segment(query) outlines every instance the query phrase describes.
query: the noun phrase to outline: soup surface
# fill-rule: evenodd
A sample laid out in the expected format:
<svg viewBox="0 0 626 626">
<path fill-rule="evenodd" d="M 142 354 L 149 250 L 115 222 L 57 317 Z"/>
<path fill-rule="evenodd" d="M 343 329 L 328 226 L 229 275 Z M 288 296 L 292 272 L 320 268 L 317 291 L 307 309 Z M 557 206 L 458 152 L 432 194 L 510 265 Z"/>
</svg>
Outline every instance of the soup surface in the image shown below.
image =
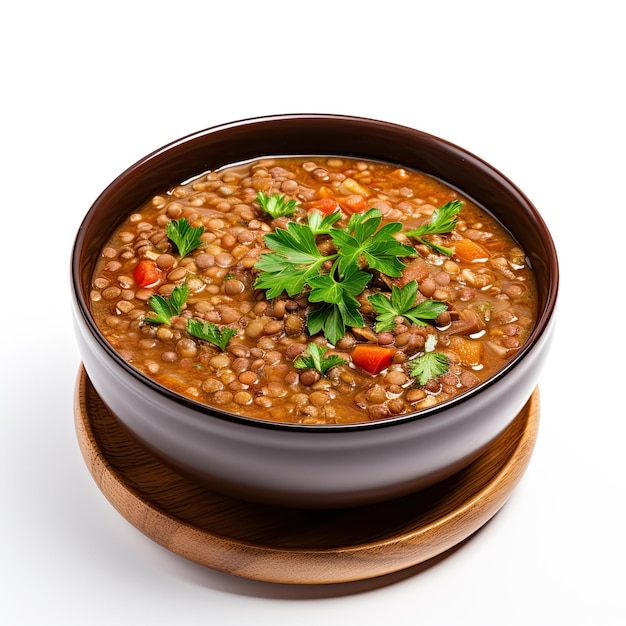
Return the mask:
<svg viewBox="0 0 626 626">
<path fill-rule="evenodd" d="M 95 320 L 105 337 L 124 359 L 159 383 L 198 402 L 249 417 L 302 424 L 339 424 L 378 420 L 418 411 L 468 390 L 500 369 L 524 342 L 536 319 L 536 292 L 532 272 L 518 243 L 484 210 L 456 190 L 427 175 L 385 163 L 334 157 L 277 157 L 214 170 L 156 196 L 124 221 L 103 249 L 92 280 L 91 305 Z"/>
</svg>

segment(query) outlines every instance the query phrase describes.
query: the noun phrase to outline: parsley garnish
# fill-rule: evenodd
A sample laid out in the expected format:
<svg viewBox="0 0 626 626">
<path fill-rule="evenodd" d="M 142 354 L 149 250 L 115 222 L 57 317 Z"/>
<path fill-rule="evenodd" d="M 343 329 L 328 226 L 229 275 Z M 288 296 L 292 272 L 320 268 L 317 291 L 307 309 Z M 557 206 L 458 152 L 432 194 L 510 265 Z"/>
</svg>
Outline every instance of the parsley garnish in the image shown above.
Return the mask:
<svg viewBox="0 0 626 626">
<path fill-rule="evenodd" d="M 189 288 L 187 284 L 175 286 L 167 299 L 162 296 L 155 294 L 149 299 L 148 303 L 156 314 L 156 317 L 146 317 L 145 322 L 152 324 L 165 324 L 170 325 L 171 318 L 180 314 L 189 294 Z"/>
<path fill-rule="evenodd" d="M 339 211 L 323 217 L 321 213 L 314 211 L 309 215 L 308 225 L 293 221 L 265 236 L 265 243 L 271 252 L 263 254 L 254 267 L 261 272 L 254 283 L 256 288 L 266 290 L 267 299 L 278 297 L 284 290 L 290 297 L 308 290 L 308 301 L 320 305 L 308 313 L 307 324 L 310 335 L 321 331 L 330 343 L 335 344 L 344 336 L 346 327 L 361 327 L 365 324 L 360 311 L 361 304 L 357 298 L 373 278 L 368 268 L 390 277 L 399 277 L 406 266 L 401 259 L 416 255 L 415 248 L 401 243 L 395 237 L 402 229 L 401 222 L 390 222 L 381 226 L 383 216 L 379 209 L 372 208 L 361 214 L 356 213 L 351 216 L 345 229 L 333 226 L 343 217 Z M 416 283 L 401 290 L 394 286 L 390 300 L 383 295 L 373 296 L 372 303 L 379 315 L 377 330 L 392 328 L 394 316 L 402 315 L 416 324 L 425 325 L 424 320 L 434 320 L 446 307 L 445 303 L 429 300 L 415 306 L 417 287 Z M 408 233 L 416 238 L 454 227 L 461 204 L 456 201 L 441 208 L 438 217 L 434 213 L 431 223 Z M 320 235 L 331 241 L 334 247 L 322 253 L 318 247 L 316 238 Z"/>
<path fill-rule="evenodd" d="M 300 369 L 313 368 L 320 372 L 321 375 L 325 375 L 328 370 L 336 366 L 341 365 L 347 362 L 337 355 L 331 355 L 325 358 L 324 354 L 329 349 L 311 342 L 305 352 L 294 361 L 294 366 Z"/>
<path fill-rule="evenodd" d="M 314 234 L 309 226 L 291 221 L 285 229 L 280 228 L 271 233 L 265 235 L 265 243 L 274 253 L 261 255 L 260 260 L 255 264 L 256 268 L 262 271 L 255 283 L 256 288 L 267 290 L 267 298 L 275 298 L 285 290 L 289 296 L 300 293 L 311 277 L 316 276 L 320 268 L 325 261 L 335 257 L 322 255 L 317 247 Z"/>
<path fill-rule="evenodd" d="M 360 327 L 365 324 L 359 310 L 360 304 L 355 296 L 362 292 L 371 278 L 370 274 L 353 265 L 348 267 L 341 279 L 337 277 L 337 263 L 336 261 L 330 273 L 316 275 L 309 279 L 311 290 L 308 296 L 309 302 L 319 302 L 324 303 L 320 307 L 309 312 L 307 319 L 307 328 L 312 335 L 321 331 L 330 343 L 335 344 L 344 336 L 346 326 Z"/>
<path fill-rule="evenodd" d="M 169 221 L 166 228 L 167 236 L 175 245 L 181 257 L 185 256 L 190 252 L 202 244 L 201 237 L 204 231 L 204 226 L 192 227 L 187 219 L 183 217 L 177 220 L 173 220 Z"/>
<path fill-rule="evenodd" d="M 411 362 L 410 371 L 411 376 L 417 378 L 420 385 L 424 385 L 430 380 L 447 372 L 449 366 L 447 357 L 444 353 L 438 352 L 427 352 Z"/>
<path fill-rule="evenodd" d="M 443 302 L 430 299 L 422 302 L 415 306 L 415 302 L 417 294 L 417 281 L 412 281 L 401 287 L 392 284 L 391 299 L 379 292 L 368 297 L 377 314 L 376 332 L 394 329 L 395 325 L 395 318 L 401 316 L 420 326 L 425 326 L 425 320 L 434 320 L 447 309 L 447 305 Z"/>
<path fill-rule="evenodd" d="M 341 219 L 343 215 L 339 210 L 324 216 L 320 211 L 314 210 L 309 213 L 308 221 L 308 225 L 314 235 L 325 234 L 329 234 L 334 223 L 335 223 Z"/>
<path fill-rule="evenodd" d="M 297 201 L 293 199 L 286 201 L 285 195 L 275 194 L 271 196 L 267 196 L 262 190 L 257 193 L 256 199 L 258 203 L 264 211 L 271 215 L 272 218 L 284 217 L 293 215 L 295 213 L 297 206 Z"/>
<path fill-rule="evenodd" d="M 404 233 L 407 237 L 412 237 L 421 243 L 426 245 L 438 252 L 449 256 L 453 254 L 453 250 L 436 244 L 422 237 L 426 235 L 447 233 L 453 230 L 456 226 L 458 219 L 458 215 L 462 208 L 462 204 L 458 199 L 445 204 L 434 211 L 429 222 L 426 222 L 416 229 Z"/>
<path fill-rule="evenodd" d="M 236 335 L 237 331 L 228 327 L 224 327 L 220 330 L 215 324 L 207 321 L 201 321 L 195 318 L 192 318 L 187 321 L 186 331 L 191 335 L 217 345 L 223 352 L 232 337 Z"/>
<path fill-rule="evenodd" d="M 356 213 L 352 215 L 345 230 L 332 229 L 330 234 L 340 254 L 339 265 L 339 271 L 343 274 L 350 265 L 357 265 L 362 256 L 370 267 L 392 277 L 400 276 L 405 266 L 398 257 L 415 255 L 415 251 L 412 247 L 402 244 L 395 239 L 393 235 L 402 229 L 402 224 L 398 222 L 391 222 L 386 224 L 378 230 L 382 219 L 382 213 L 375 207 L 362 214 Z"/>
</svg>

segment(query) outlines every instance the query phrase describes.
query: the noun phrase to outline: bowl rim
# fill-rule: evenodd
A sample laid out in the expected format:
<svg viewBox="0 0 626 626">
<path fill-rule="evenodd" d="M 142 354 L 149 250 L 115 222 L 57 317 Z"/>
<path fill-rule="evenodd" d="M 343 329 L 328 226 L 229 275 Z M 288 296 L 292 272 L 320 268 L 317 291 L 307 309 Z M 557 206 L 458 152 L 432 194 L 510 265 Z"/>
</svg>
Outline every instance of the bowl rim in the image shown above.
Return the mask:
<svg viewBox="0 0 626 626">
<path fill-rule="evenodd" d="M 436 419 L 439 414 L 469 401 L 496 383 L 522 362 L 546 333 L 553 319 L 559 292 L 560 274 L 558 256 L 552 236 L 542 216 L 527 196 L 507 177 L 489 163 L 471 152 L 445 139 L 408 126 L 367 117 L 325 113 L 289 113 L 285 114 L 257 116 L 214 125 L 186 135 L 167 143 L 139 159 L 114 178 L 96 198 L 80 223 L 71 251 L 70 267 L 72 294 L 75 308 L 93 337 L 111 359 L 134 379 L 177 404 L 185 406 L 206 416 L 256 428 L 293 432 L 342 433 L 393 427 L 411 422 Z M 294 120 L 332 120 L 333 124 L 343 121 L 367 124 L 380 129 L 391 129 L 430 140 L 461 155 L 465 161 L 469 161 L 488 172 L 491 177 L 514 192 L 532 219 L 542 238 L 542 242 L 546 248 L 549 271 L 545 305 L 538 313 L 535 325 L 523 346 L 493 375 L 455 397 L 432 406 L 409 413 L 373 421 L 342 424 L 301 424 L 260 419 L 225 411 L 181 395 L 158 383 L 127 362 L 109 343 L 96 325 L 81 287 L 80 251 L 84 244 L 86 227 L 113 190 L 137 170 L 146 167 L 160 155 L 208 135 L 243 126 Z"/>
</svg>

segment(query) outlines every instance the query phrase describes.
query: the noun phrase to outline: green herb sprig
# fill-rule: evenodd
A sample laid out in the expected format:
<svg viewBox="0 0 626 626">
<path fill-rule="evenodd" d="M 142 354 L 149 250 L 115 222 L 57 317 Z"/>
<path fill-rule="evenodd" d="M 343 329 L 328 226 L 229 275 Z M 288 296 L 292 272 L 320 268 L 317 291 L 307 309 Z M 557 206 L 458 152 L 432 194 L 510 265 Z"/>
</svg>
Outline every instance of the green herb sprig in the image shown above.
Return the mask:
<svg viewBox="0 0 626 626">
<path fill-rule="evenodd" d="M 163 324 L 170 325 L 172 317 L 180 315 L 183 307 L 189 295 L 189 288 L 187 284 L 183 284 L 175 286 L 167 298 L 157 294 L 153 295 L 148 301 L 156 316 L 146 317 L 145 322 L 152 324 Z"/>
<path fill-rule="evenodd" d="M 306 351 L 294 361 L 294 367 L 301 369 L 315 368 L 323 377 L 332 368 L 346 363 L 346 361 L 337 355 L 324 356 L 328 348 L 318 345 L 314 343 L 310 343 Z"/>
<path fill-rule="evenodd" d="M 343 217 L 342 212 L 338 210 L 325 216 L 319 211 L 313 210 L 309 213 L 308 220 L 308 225 L 314 235 L 330 234 L 333 225 Z"/>
<path fill-rule="evenodd" d="M 370 267 L 392 277 L 399 277 L 405 266 L 399 257 L 413 256 L 416 251 L 411 247 L 401 243 L 395 239 L 394 235 L 402 230 L 401 222 L 389 222 L 379 229 L 382 219 L 382 214 L 379 209 L 373 208 L 362 214 L 353 213 L 345 230 L 332 229 L 331 236 L 333 241 L 339 251 L 339 272 L 344 273 L 349 266 L 358 264 L 362 256 Z"/>
<path fill-rule="evenodd" d="M 447 310 L 447 304 L 440 301 L 429 299 L 415 305 L 418 286 L 417 281 L 412 281 L 401 287 L 392 284 L 391 298 L 381 293 L 372 294 L 368 299 L 378 314 L 376 318 L 376 332 L 391 330 L 395 327 L 395 318 L 400 315 L 416 325 L 425 326 L 427 321 L 435 320 L 440 314 Z"/>
<path fill-rule="evenodd" d="M 255 266 L 261 273 L 254 284 L 257 289 L 265 289 L 267 298 L 275 298 L 285 290 L 290 296 L 300 293 L 311 278 L 317 275 L 322 265 L 328 260 L 332 260 L 335 256 L 326 256 L 321 253 L 317 246 L 314 233 L 308 225 L 290 222 L 285 229 L 280 228 L 271 233 L 265 234 L 265 245 L 274 252 L 267 254 L 263 254 Z"/>
<path fill-rule="evenodd" d="M 274 218 L 292 216 L 295 212 L 298 205 L 297 201 L 294 199 L 287 201 L 285 195 L 275 194 L 268 196 L 263 191 L 259 191 L 256 196 L 256 200 L 262 209 Z"/>
<path fill-rule="evenodd" d="M 462 204 L 458 199 L 445 204 L 433 212 L 430 220 L 419 227 L 410 231 L 404 233 L 407 237 L 411 237 L 428 246 L 435 251 L 449 256 L 453 254 L 453 250 L 430 241 L 423 237 L 427 235 L 448 233 L 455 229 L 458 221 L 458 215 L 462 209 Z"/>
<path fill-rule="evenodd" d="M 171 220 L 167 223 L 166 230 L 167 236 L 175 245 L 181 257 L 185 257 L 190 252 L 199 247 L 202 243 L 201 237 L 204 231 L 204 226 L 192 227 L 185 217 L 175 220 Z"/>
<path fill-rule="evenodd" d="M 412 361 L 410 367 L 410 373 L 412 377 L 417 378 L 419 384 L 423 386 L 430 380 L 447 372 L 449 368 L 448 358 L 444 353 L 438 352 L 427 352 Z"/>
<path fill-rule="evenodd" d="M 306 322 L 310 333 L 314 334 L 323 330 L 325 337 L 334 345 L 345 333 L 346 326 L 363 326 L 363 319 L 359 311 L 360 303 L 356 298 L 365 288 L 371 278 L 371 274 L 361 269 L 361 264 L 395 277 L 400 276 L 404 266 L 399 257 L 414 255 L 414 249 L 397 241 L 394 236 L 403 226 L 397 222 L 389 223 L 380 228 L 382 213 L 374 207 L 363 214 L 353 214 L 345 229 L 331 227 L 339 218 L 334 217 L 325 223 L 317 217 L 313 218 L 316 231 L 323 227 L 332 240 L 336 251 L 331 254 L 322 254 L 317 246 L 316 233 L 309 224 L 290 222 L 285 229 L 280 228 L 265 236 L 265 243 L 272 253 L 263 254 L 255 266 L 261 273 L 255 283 L 255 288 L 266 289 L 268 298 L 276 297 L 284 291 L 291 296 L 302 292 L 306 285 L 310 288 L 309 301 L 324 303 L 309 314 Z M 331 264 L 330 270 L 325 272 L 320 271 L 325 264 Z"/>
<path fill-rule="evenodd" d="M 210 342 L 217 346 L 224 352 L 228 343 L 237 333 L 235 329 L 228 327 L 219 328 L 213 323 L 206 321 L 202 321 L 195 318 L 192 318 L 187 321 L 186 329 L 189 334 L 200 339 Z"/>
<path fill-rule="evenodd" d="M 266 298 L 275 298 L 285 291 L 290 297 L 308 290 L 309 301 L 320 305 L 308 313 L 307 324 L 310 335 L 321 331 L 330 343 L 335 344 L 344 336 L 347 327 L 361 327 L 365 324 L 360 311 L 361 304 L 357 297 L 364 291 L 376 272 L 392 277 L 399 277 L 406 266 L 402 259 L 416 255 L 415 248 L 397 241 L 396 236 L 402 229 L 401 222 L 391 222 L 381 226 L 383 216 L 380 210 L 372 208 L 365 212 L 353 214 L 344 228 L 334 226 L 342 217 L 340 211 L 323 217 L 321 213 L 312 211 L 306 224 L 293 221 L 265 236 L 265 244 L 271 252 L 263 254 L 254 267 L 260 272 L 255 282 L 255 288 L 266 290 Z M 428 300 L 415 306 L 417 283 L 403 290 L 392 289 L 391 300 L 382 295 L 372 301 L 379 315 L 377 330 L 390 327 L 390 320 L 399 315 L 403 315 L 412 322 L 423 325 L 425 320 L 432 320 L 445 310 L 446 304 Z M 430 224 L 408 233 L 416 238 L 456 225 L 456 215 L 461 207 L 459 202 L 442 206 L 437 217 L 434 213 Z M 323 253 L 318 246 L 318 235 L 331 240 L 333 247 Z"/>
<path fill-rule="evenodd" d="M 424 354 L 418 357 L 412 361 L 409 368 L 411 376 L 417 379 L 418 383 L 423 386 L 430 380 L 446 373 L 449 369 L 449 362 L 447 356 L 443 353 L 434 351 L 437 343 L 437 337 L 433 334 L 429 334 L 425 342 L 424 350 Z"/>
</svg>

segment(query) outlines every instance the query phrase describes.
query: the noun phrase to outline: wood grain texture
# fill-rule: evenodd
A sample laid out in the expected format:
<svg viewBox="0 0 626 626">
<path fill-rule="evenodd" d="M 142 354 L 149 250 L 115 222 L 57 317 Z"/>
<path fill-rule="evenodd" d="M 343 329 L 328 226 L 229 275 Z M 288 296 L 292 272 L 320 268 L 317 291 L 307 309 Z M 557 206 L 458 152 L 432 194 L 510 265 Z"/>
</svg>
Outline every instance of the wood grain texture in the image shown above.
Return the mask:
<svg viewBox="0 0 626 626">
<path fill-rule="evenodd" d="M 536 440 L 539 418 L 539 393 L 537 388 L 514 422 L 478 460 L 446 481 L 418 493 L 381 504 L 335 511 L 310 511 L 253 504 L 218 494 L 165 466 L 136 442 L 118 422 L 101 400 L 81 366 L 75 390 L 75 424 L 81 452 L 97 486 L 122 516 L 144 534 L 171 551 L 199 564 L 234 575 L 257 580 L 297 584 L 335 583 L 366 579 L 402 570 L 441 555 L 473 534 L 495 515 L 507 500 L 528 466 Z"/>
</svg>

